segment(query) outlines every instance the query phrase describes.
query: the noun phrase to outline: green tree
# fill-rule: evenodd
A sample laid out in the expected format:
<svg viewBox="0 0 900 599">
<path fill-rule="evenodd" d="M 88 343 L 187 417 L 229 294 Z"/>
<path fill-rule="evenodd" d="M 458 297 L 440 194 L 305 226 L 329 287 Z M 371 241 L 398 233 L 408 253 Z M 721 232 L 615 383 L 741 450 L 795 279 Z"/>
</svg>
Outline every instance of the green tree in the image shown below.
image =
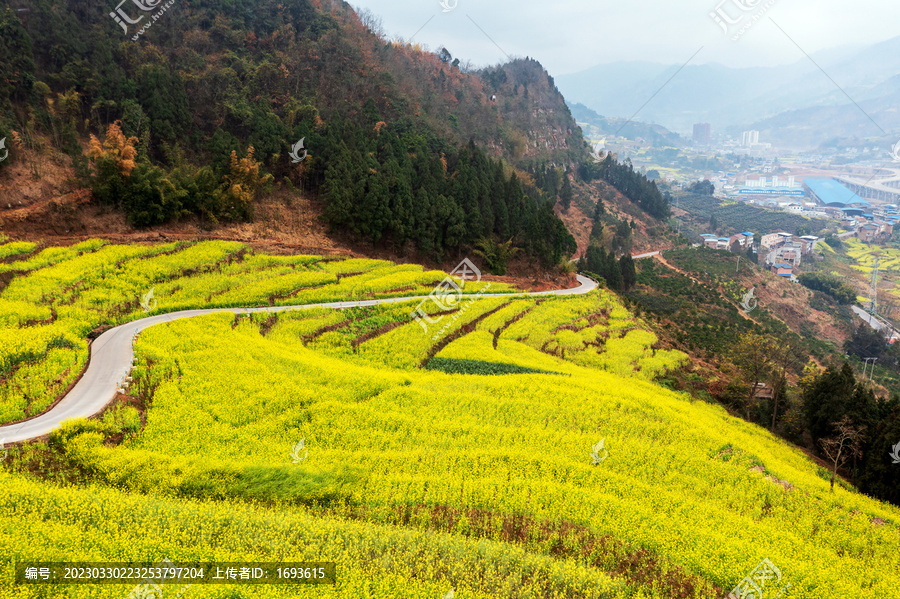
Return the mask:
<svg viewBox="0 0 900 599">
<path fill-rule="evenodd" d="M 619 266 L 623 281 L 623 289 L 628 290 L 633 289 L 637 282 L 637 275 L 634 261 L 629 253 L 622 256 L 619 261 Z"/>
<path fill-rule="evenodd" d="M 179 218 L 185 214 L 184 203 L 188 196 L 188 191 L 175 185 L 168 177 L 163 169 L 146 162 L 140 162 L 131 174 L 123 201 L 123 207 L 131 224 L 137 227 L 146 227 L 158 225 Z"/>
<path fill-rule="evenodd" d="M 748 245 L 746 252 L 746 257 L 750 262 L 754 264 L 758 264 L 758 253 L 753 250 L 752 246 Z"/>
<path fill-rule="evenodd" d="M 803 353 L 799 338 L 795 336 L 781 338 L 771 344 L 772 382 L 773 391 L 772 416 L 770 431 L 774 433 L 780 404 L 786 403 L 787 396 L 789 375 L 793 372 L 797 371 L 802 363 Z"/>
<path fill-rule="evenodd" d="M 33 40 L 12 8 L 6 6 L 0 13 L 0 109 L 4 112 L 11 108 L 13 102 L 20 103 L 26 100 L 30 94 L 34 85 L 36 68 L 32 50 Z"/>
<path fill-rule="evenodd" d="M 561 205 L 564 211 L 568 212 L 570 208 L 573 197 L 573 191 L 568 173 L 563 176 L 563 181 L 561 191 L 560 190 Z"/>
<path fill-rule="evenodd" d="M 587 248 L 585 256 L 585 266 L 588 272 L 598 275 L 603 276 L 603 271 L 605 267 L 606 257 L 606 250 L 596 245 L 592 245 Z"/>
<path fill-rule="evenodd" d="M 191 118 L 190 103 L 181 74 L 160 63 L 151 63 L 140 66 L 136 79 L 138 101 L 150 120 L 150 128 L 155 140 L 172 143 L 183 137 L 189 129 Z"/>
<path fill-rule="evenodd" d="M 714 194 L 715 190 L 714 184 L 711 181 L 705 180 L 693 183 L 689 188 L 689 192 L 700 195 L 712 196 Z"/>
<path fill-rule="evenodd" d="M 831 296 L 841 304 L 852 304 L 856 302 L 856 290 L 851 286 L 843 282 L 840 278 L 830 275 L 818 273 L 803 273 L 798 278 L 799 282 L 805 287 L 825 293 Z"/>
<path fill-rule="evenodd" d="M 618 262 L 612 252 L 611 252 L 606 255 L 606 259 L 604 262 L 604 268 L 602 273 L 606 281 L 609 288 L 616 291 L 621 291 L 624 287 L 624 279 Z"/>
<path fill-rule="evenodd" d="M 900 506 L 900 466 L 892 456 L 900 453 L 900 400 L 895 396 L 889 401 L 884 402 L 884 414 L 871 432 L 871 441 L 867 448 L 860 474 L 856 482 L 862 492 Z"/>
<path fill-rule="evenodd" d="M 498 275 L 506 275 L 509 260 L 521 250 L 513 246 L 513 239 L 500 243 L 491 238 L 484 238 L 478 241 L 474 253 L 482 258 L 485 262 L 491 274 Z"/>
<path fill-rule="evenodd" d="M 851 366 L 846 362 L 840 369 L 832 368 L 828 369 L 807 386 L 803 394 L 803 403 L 809 432 L 814 444 L 819 445 L 820 440 L 827 437 L 832 433 L 833 423 L 840 421 L 846 416 L 850 417 L 855 425 L 862 426 L 871 429 L 877 418 L 877 406 L 874 394 L 864 385 L 857 382 Z"/>
<path fill-rule="evenodd" d="M 854 355 L 862 359 L 869 358 L 876 358 L 880 360 L 884 357 L 888 350 L 887 340 L 884 334 L 874 329 L 860 320 L 854 328 L 851 338 L 846 341 L 844 347 L 846 353 Z"/>
<path fill-rule="evenodd" d="M 843 249 L 843 244 L 839 237 L 833 234 L 829 234 L 824 237 L 824 242 L 835 250 L 839 250 Z"/>
</svg>

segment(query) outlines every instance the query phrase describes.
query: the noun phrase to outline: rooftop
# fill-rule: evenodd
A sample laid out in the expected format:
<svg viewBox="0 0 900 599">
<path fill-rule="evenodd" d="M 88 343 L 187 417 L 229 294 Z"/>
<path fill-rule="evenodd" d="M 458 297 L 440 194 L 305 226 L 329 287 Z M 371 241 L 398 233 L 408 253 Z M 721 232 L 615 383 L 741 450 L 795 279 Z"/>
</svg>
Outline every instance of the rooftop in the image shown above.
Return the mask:
<svg viewBox="0 0 900 599">
<path fill-rule="evenodd" d="M 820 178 L 810 178 L 803 181 L 819 199 L 824 204 L 828 206 L 847 206 L 857 204 L 866 205 L 870 205 L 870 203 L 850 190 L 842 184 L 832 179 Z"/>
</svg>

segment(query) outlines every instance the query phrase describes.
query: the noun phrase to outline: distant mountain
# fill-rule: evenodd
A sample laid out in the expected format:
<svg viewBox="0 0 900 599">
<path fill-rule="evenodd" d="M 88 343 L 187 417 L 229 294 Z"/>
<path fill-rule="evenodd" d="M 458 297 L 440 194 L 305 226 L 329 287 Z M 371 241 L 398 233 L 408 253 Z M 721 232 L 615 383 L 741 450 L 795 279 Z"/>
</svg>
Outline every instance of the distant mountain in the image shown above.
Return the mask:
<svg viewBox="0 0 900 599">
<path fill-rule="evenodd" d="M 577 122 L 595 126 L 603 135 L 619 135 L 630 140 L 642 139 L 655 147 L 662 147 L 669 146 L 680 147 L 684 145 L 684 140 L 677 134 L 660 125 L 629 121 L 625 118 L 610 118 L 604 117 L 582 104 L 578 103 L 570 107 L 573 116 Z"/>
<path fill-rule="evenodd" d="M 792 64 L 774 67 L 731 68 L 716 64 L 690 65 L 677 72 L 681 65 L 666 65 L 643 62 L 622 62 L 600 65 L 579 73 L 558 77 L 557 84 L 570 103 L 581 103 L 604 115 L 629 118 L 652 97 L 654 98 L 634 117 L 641 122 L 656 122 L 682 134 L 689 134 L 694 123 L 710 122 L 715 132 L 735 133 L 750 127 L 761 130 L 760 140 L 797 148 L 815 146 L 835 137 L 882 137 L 879 127 L 889 134 L 900 128 L 896 107 L 900 61 L 900 37 L 866 47 L 853 46 L 817 53 L 812 57 L 822 70 L 805 57 Z M 858 103 L 879 126 L 874 125 L 854 102 Z"/>
</svg>

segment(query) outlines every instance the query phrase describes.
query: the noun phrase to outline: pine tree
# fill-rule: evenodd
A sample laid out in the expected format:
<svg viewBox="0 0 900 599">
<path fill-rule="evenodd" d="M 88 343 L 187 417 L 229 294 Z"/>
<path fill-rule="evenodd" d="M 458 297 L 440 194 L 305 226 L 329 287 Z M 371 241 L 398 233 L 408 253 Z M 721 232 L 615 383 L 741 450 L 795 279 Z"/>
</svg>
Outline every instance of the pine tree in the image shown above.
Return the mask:
<svg viewBox="0 0 900 599">
<path fill-rule="evenodd" d="M 614 254 L 610 252 L 606 257 L 604 268 L 604 278 L 606 279 L 607 285 L 611 290 L 619 291 L 623 289 L 624 282 L 622 274 Z"/>
<path fill-rule="evenodd" d="M 619 266 L 623 281 L 623 289 L 628 290 L 633 289 L 637 282 L 637 278 L 635 264 L 630 254 L 625 254 L 619 261 Z"/>
<path fill-rule="evenodd" d="M 563 184 L 560 192 L 561 204 L 564 211 L 568 212 L 570 208 L 573 197 L 573 191 L 568 173 L 563 178 Z"/>
</svg>

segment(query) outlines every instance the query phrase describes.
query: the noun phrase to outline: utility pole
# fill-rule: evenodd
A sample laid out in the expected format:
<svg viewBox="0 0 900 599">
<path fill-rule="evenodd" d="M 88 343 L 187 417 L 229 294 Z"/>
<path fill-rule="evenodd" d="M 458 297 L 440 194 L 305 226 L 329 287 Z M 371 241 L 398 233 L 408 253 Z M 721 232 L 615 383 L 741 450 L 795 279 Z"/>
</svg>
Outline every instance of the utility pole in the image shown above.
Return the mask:
<svg viewBox="0 0 900 599">
<path fill-rule="evenodd" d="M 879 271 L 880 257 L 876 257 L 876 262 L 873 269 L 870 292 L 871 303 L 870 306 L 870 313 L 874 315 L 877 314 L 877 284 Z"/>
<path fill-rule="evenodd" d="M 739 254 L 738 257 L 736 271 L 736 275 L 737 273 L 738 275 L 741 258 L 741 257 Z"/>
<path fill-rule="evenodd" d="M 872 361 L 872 369 L 870 373 L 870 377 L 869 379 L 871 382 L 874 371 L 875 361 L 877 361 L 877 358 L 864 358 L 865 363 L 862 378 L 865 379 L 866 371 L 867 370 L 869 361 Z"/>
</svg>

